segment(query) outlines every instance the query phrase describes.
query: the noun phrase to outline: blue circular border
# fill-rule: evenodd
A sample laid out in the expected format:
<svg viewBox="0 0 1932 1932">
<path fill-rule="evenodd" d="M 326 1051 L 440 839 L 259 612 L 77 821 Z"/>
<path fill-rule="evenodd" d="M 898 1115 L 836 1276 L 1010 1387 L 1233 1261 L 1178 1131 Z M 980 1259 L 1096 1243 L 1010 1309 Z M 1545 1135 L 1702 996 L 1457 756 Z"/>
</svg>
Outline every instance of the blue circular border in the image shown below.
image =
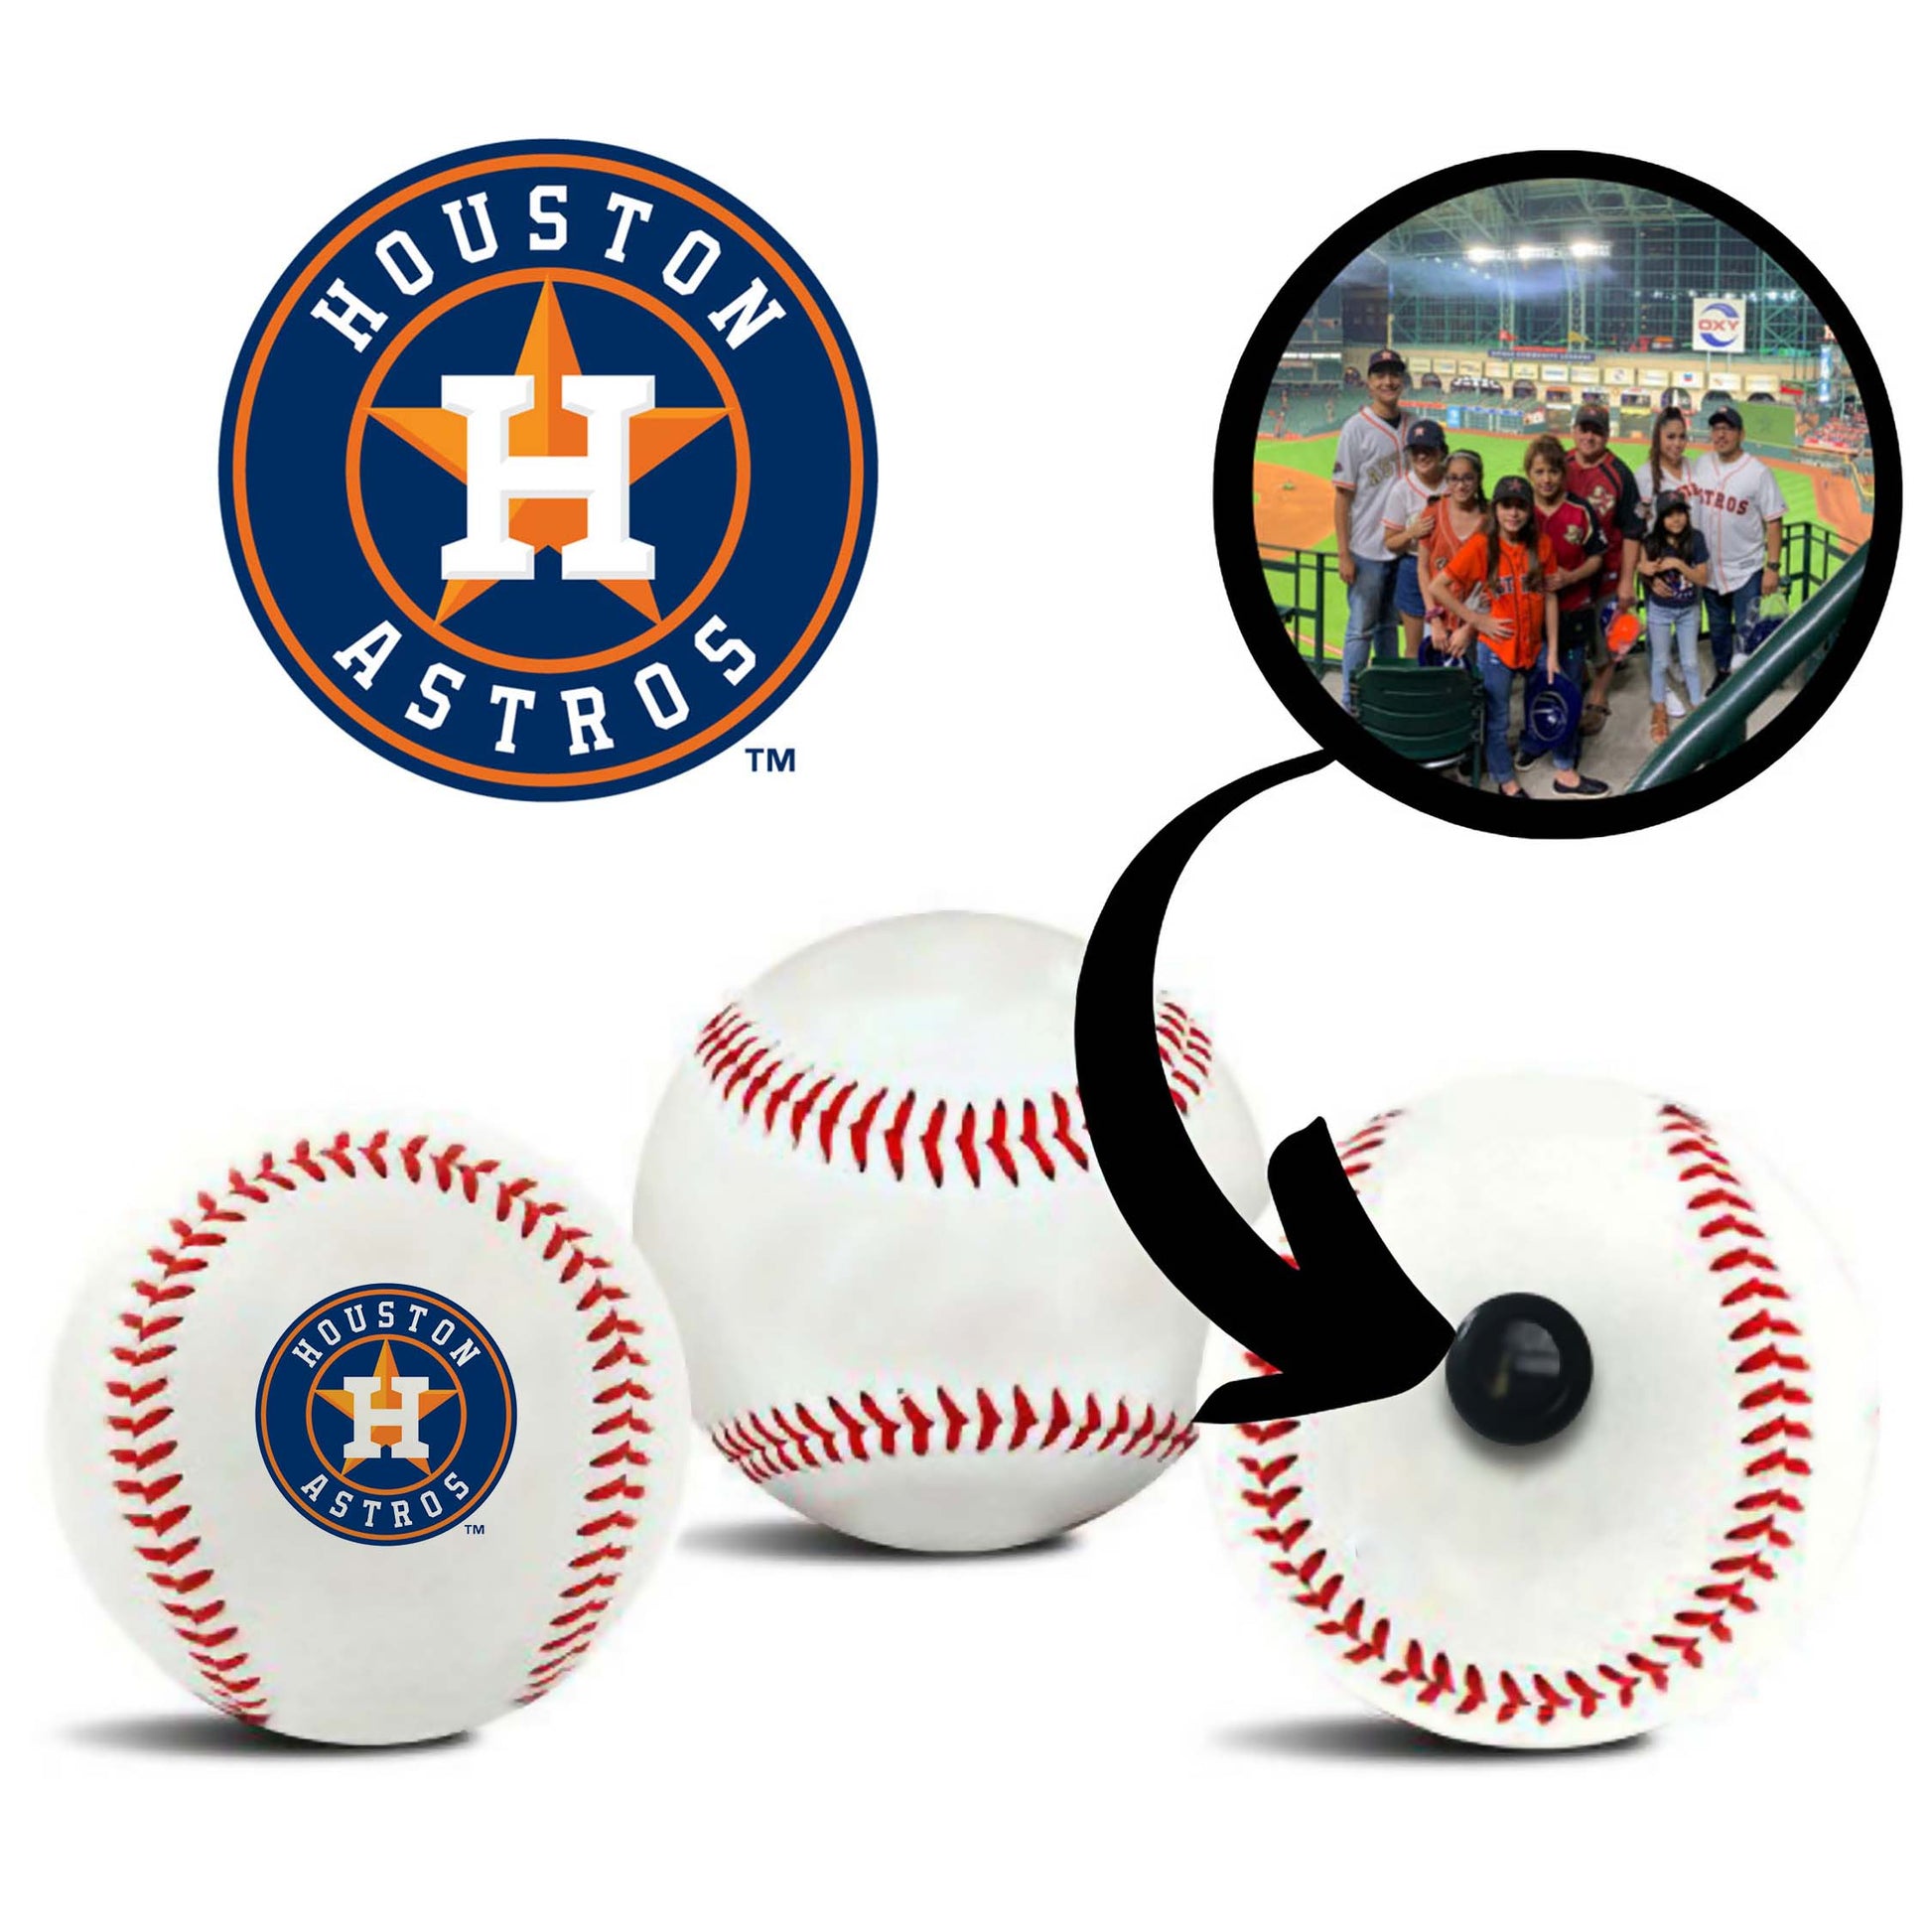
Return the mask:
<svg viewBox="0 0 1932 1932">
<path fill-rule="evenodd" d="M 363 1548 L 411 1548 L 435 1539 L 469 1520 L 494 1490 L 509 1464 L 514 1449 L 521 1408 L 507 1356 L 487 1329 L 455 1298 L 402 1283 L 370 1282 L 345 1289 L 324 1297 L 287 1323 L 273 1344 L 256 1387 L 251 1420 L 264 1469 L 274 1489 L 307 1524 Z M 271 1460 L 262 1414 L 291 1338 L 325 1312 L 361 1296 L 424 1299 L 459 1314 L 472 1331 L 486 1343 L 494 1361 L 500 1368 L 507 1425 L 500 1454 L 490 1478 L 462 1502 L 461 1507 L 418 1535 L 379 1537 L 338 1527 L 307 1504 Z M 302 1402 L 304 1427 L 313 1391 Z M 373 1341 L 379 1337 L 373 1331 L 362 1339 Z"/>
<path fill-rule="evenodd" d="M 455 789 L 533 802 L 568 802 L 639 789 L 687 771 L 730 749 L 771 716 L 810 674 L 843 621 L 867 561 L 876 511 L 878 457 L 874 414 L 862 364 L 838 310 L 811 269 L 783 235 L 748 205 L 704 177 L 639 150 L 567 138 L 497 142 L 446 153 L 389 178 L 338 212 L 297 251 L 257 311 L 236 359 L 225 399 L 217 455 L 218 483 L 224 534 L 234 575 L 257 627 L 298 689 L 338 728 L 403 770 Z M 714 201 L 752 227 L 787 265 L 816 302 L 845 361 L 857 408 L 864 473 L 852 560 L 816 638 L 784 683 L 750 715 L 706 744 L 645 772 L 573 786 L 517 784 L 448 770 L 391 745 L 338 707 L 291 656 L 255 590 L 240 544 L 232 484 L 233 442 L 241 392 L 256 352 L 275 311 L 322 249 L 345 226 L 383 201 L 451 168 L 538 153 L 567 154 L 648 169 Z"/>
</svg>

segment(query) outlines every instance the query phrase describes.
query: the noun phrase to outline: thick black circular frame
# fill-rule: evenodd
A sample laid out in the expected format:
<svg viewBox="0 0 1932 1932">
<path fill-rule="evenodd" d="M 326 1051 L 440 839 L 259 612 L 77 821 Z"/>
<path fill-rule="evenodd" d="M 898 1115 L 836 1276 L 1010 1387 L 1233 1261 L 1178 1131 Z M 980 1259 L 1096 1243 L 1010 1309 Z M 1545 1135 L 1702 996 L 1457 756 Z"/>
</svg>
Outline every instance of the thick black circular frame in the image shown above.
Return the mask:
<svg viewBox="0 0 1932 1932">
<path fill-rule="evenodd" d="M 1836 291 L 1787 237 L 1753 211 L 1691 176 L 1625 157 L 1581 151 L 1547 150 L 1492 156 L 1432 173 L 1382 199 L 1330 235 L 1284 284 L 1251 336 L 1231 382 L 1217 434 L 1213 478 L 1214 530 L 1221 575 L 1237 621 L 1262 674 L 1298 723 L 1359 777 L 1394 797 L 1444 820 L 1516 837 L 1593 837 L 1663 823 L 1711 803 L 1748 781 L 1791 748 L 1828 708 L 1853 672 L 1875 626 L 1894 573 L 1901 518 L 1901 475 L 1892 409 L 1866 342 Z M 1513 811 L 1496 795 L 1449 783 L 1380 744 L 1340 708 L 1289 644 L 1263 573 L 1252 517 L 1255 434 L 1283 348 L 1315 301 L 1348 263 L 1397 224 L 1462 193 L 1521 180 L 1575 175 L 1661 192 L 1727 222 L 1786 268 L 1832 329 L 1859 385 L 1870 432 L 1876 503 L 1863 581 L 1832 648 L 1791 703 L 1739 749 L 1667 785 L 1560 809 L 1552 803 L 1528 812 Z"/>
</svg>

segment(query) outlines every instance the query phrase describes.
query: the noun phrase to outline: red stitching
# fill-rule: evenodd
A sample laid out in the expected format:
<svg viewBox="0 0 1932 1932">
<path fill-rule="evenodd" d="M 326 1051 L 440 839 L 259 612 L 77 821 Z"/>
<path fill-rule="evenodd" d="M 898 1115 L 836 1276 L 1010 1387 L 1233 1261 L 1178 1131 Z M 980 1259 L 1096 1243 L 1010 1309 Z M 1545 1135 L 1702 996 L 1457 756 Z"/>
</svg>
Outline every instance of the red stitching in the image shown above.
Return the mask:
<svg viewBox="0 0 1932 1932">
<path fill-rule="evenodd" d="M 144 1373 L 176 1352 L 183 1304 L 197 1293 L 207 1249 L 225 1246 L 228 1229 L 305 1184 L 371 1178 L 427 1185 L 483 1206 L 526 1241 L 541 1237 L 543 1260 L 557 1264 L 560 1283 L 580 1288 L 574 1310 L 591 1320 L 583 1338 L 596 1352 L 594 1372 L 607 1379 L 596 1391 L 591 1466 L 598 1477 L 584 1498 L 594 1511 L 576 1532 L 584 1548 L 571 1558 L 549 1636 L 535 1650 L 519 1705 L 547 1694 L 585 1655 L 620 1580 L 645 1487 L 639 1473 L 651 1460 L 637 1440 L 652 1432 L 641 1410 L 653 1397 L 639 1377 L 650 1365 L 636 1345 L 643 1329 L 625 1308 L 630 1293 L 609 1278 L 610 1261 L 587 1250 L 587 1231 L 572 1224 L 564 1203 L 539 1198 L 534 1178 L 502 1179 L 497 1161 L 475 1156 L 461 1143 L 433 1149 L 426 1134 L 399 1141 L 381 1129 L 358 1146 L 345 1131 L 323 1143 L 302 1140 L 282 1159 L 266 1153 L 252 1171 L 230 1170 L 224 1188 L 198 1194 L 193 1214 L 169 1222 L 174 1245 L 150 1249 L 151 1274 L 132 1283 L 135 1306 L 117 1316 L 126 1337 L 110 1351 L 117 1368 L 106 1383 L 111 1459 L 123 1473 L 113 1483 L 161 1605 L 207 1687 L 208 1701 L 246 1725 L 271 1723 L 271 1702 L 223 1598 L 211 1564 L 189 1565 L 202 1548 L 171 1439 L 150 1440 L 171 1418 L 167 1376 Z M 722 1032 L 704 1045 L 721 1063 L 737 1046 Z"/>
<path fill-rule="evenodd" d="M 700 1032 L 694 1053 L 723 1101 L 773 1135 L 784 1117 L 793 1147 L 814 1148 L 828 1166 L 845 1151 L 860 1173 L 868 1172 L 876 1136 L 896 1180 L 906 1180 L 909 1169 L 921 1168 L 936 1188 L 955 1175 L 973 1187 L 1061 1178 L 1061 1155 L 1083 1173 L 1093 1167 L 1075 1092 L 965 1104 L 889 1086 L 867 1087 L 856 1078 L 809 1063 L 788 1066 L 782 1044 L 764 1037 L 752 1018 L 734 1003 L 712 1018 Z M 1154 1010 L 1156 1043 L 1175 1105 L 1184 1114 L 1204 1096 L 1212 1077 L 1212 1042 L 1207 1035 L 1178 1003 L 1163 999 Z M 908 1138 L 920 1159 L 908 1163 Z"/>
<path fill-rule="evenodd" d="M 868 1392 L 826 1404 L 839 1422 L 838 1432 L 818 1422 L 805 1403 L 748 1411 L 713 1427 L 712 1439 L 725 1457 L 757 1484 L 842 1460 L 936 1454 L 1108 1452 L 1165 1462 L 1185 1451 L 1196 1441 L 1196 1432 L 1179 1414 L 1147 1405 L 1138 1422 L 1125 1399 L 1115 1401 L 1111 1424 L 1097 1395 L 1069 1397 L 1056 1386 L 1044 1399 L 1017 1385 L 1003 1395 L 982 1387 L 956 1393 L 938 1387 L 930 1411 L 903 1390 L 883 1400 Z M 1085 1422 L 1075 1425 L 1075 1405 L 1082 1405 Z"/>
<path fill-rule="evenodd" d="M 1605 1709 L 1628 1710 L 1640 1693 L 1668 1694 L 1673 1670 L 1703 1668 L 1708 1645 L 1733 1641 L 1733 1620 L 1759 1608 L 1748 1585 L 1774 1583 L 1779 1573 L 1770 1553 L 1791 1549 L 1804 1504 L 1796 1485 L 1811 1474 L 1810 1463 L 1787 1447 L 1809 1443 L 1812 1431 L 1796 1412 L 1810 1405 L 1804 1356 L 1780 1344 L 1803 1335 L 1787 1314 L 1759 1308 L 1742 1318 L 1727 1337 L 1740 1351 L 1733 1370 L 1751 1381 L 1738 1397 L 1744 1491 L 1729 1507 L 1733 1522 L 1713 1532 L 1718 1551 L 1690 1602 L 1665 1613 L 1645 1649 L 1553 1673 L 1458 1664 L 1413 1637 L 1397 1642 L 1389 1619 L 1349 1592 L 1346 1576 L 1322 1546 L 1301 1553 L 1323 1534 L 1303 1504 L 1297 1451 L 1281 1449 L 1304 1425 L 1297 1420 L 1235 1426 L 1254 1450 L 1236 1459 L 1246 1478 L 1241 1497 L 1262 1521 L 1250 1533 L 1274 1552 L 1271 1569 L 1290 1585 L 1290 1601 L 1317 1615 L 1314 1632 L 1337 1643 L 1342 1662 L 1378 1665 L 1384 1685 L 1411 1687 L 1416 1703 L 1433 1708 L 1453 1698 L 1453 1717 L 1487 1713 L 1499 1725 L 1527 1719 L 1542 1726 L 1566 1713 L 1587 1721 Z M 1696 1240 L 1714 1244 L 1708 1264 L 1725 1309 L 1749 1302 L 1790 1303 L 1753 1208 L 1708 1123 L 1668 1103 L 1657 1114 L 1667 1153 L 1677 1162 Z M 1345 1169 L 1359 1180 L 1386 1138 L 1390 1113 L 1338 1146 Z M 1251 1368 L 1273 1374 L 1273 1366 L 1249 1354 Z M 1736 1210 L 1712 1217 L 1713 1206 Z M 1716 1189 L 1698 1185 L 1716 1176 Z"/>
</svg>

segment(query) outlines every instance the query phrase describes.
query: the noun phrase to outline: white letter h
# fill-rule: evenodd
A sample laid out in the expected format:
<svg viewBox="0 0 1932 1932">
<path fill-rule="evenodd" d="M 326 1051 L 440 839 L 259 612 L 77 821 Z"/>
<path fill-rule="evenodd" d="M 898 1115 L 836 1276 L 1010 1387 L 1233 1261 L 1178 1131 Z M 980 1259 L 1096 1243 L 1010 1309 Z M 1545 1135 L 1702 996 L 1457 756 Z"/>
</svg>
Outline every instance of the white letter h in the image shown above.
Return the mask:
<svg viewBox="0 0 1932 1932">
<path fill-rule="evenodd" d="M 442 546 L 443 580 L 528 580 L 534 576 L 534 549 L 508 534 L 509 502 L 514 498 L 579 498 L 586 502 L 587 534 L 561 548 L 562 574 L 566 579 L 648 580 L 654 576 L 654 548 L 628 534 L 629 420 L 654 408 L 654 377 L 647 375 L 563 375 L 560 399 L 565 410 L 588 419 L 587 452 L 584 456 L 512 456 L 508 450 L 509 420 L 534 406 L 534 376 L 512 375 L 446 375 L 442 378 L 441 407 L 468 419 L 468 528 L 463 539 Z"/>
<path fill-rule="evenodd" d="M 420 1439 L 420 1402 L 431 1385 L 427 1377 L 391 1377 L 388 1386 L 400 1400 L 397 1407 L 375 1407 L 373 1399 L 385 1386 L 379 1377 L 344 1377 L 343 1390 L 351 1396 L 354 1406 L 354 1438 L 343 1449 L 345 1459 L 378 1459 L 385 1451 L 402 1459 L 419 1460 L 428 1456 L 428 1448 Z M 373 1441 L 373 1430 L 378 1427 L 397 1428 L 402 1439 L 391 1446 Z"/>
</svg>

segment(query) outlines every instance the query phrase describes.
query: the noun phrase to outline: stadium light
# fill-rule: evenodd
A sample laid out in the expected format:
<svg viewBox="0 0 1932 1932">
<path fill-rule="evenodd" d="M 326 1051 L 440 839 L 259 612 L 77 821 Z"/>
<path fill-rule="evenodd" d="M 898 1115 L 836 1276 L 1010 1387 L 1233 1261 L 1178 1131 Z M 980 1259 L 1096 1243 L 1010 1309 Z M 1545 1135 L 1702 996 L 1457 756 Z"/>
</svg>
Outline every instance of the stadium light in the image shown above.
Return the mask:
<svg viewBox="0 0 1932 1932">
<path fill-rule="evenodd" d="M 1607 256 L 1611 251 L 1607 244 L 1586 239 L 1575 239 L 1569 245 L 1569 252 L 1575 258 L 1599 258 Z"/>
<path fill-rule="evenodd" d="M 1465 258 L 1472 263 L 1485 263 L 1501 259 L 1504 251 L 1495 248 L 1480 246 L 1473 246 L 1465 249 Z"/>
</svg>

